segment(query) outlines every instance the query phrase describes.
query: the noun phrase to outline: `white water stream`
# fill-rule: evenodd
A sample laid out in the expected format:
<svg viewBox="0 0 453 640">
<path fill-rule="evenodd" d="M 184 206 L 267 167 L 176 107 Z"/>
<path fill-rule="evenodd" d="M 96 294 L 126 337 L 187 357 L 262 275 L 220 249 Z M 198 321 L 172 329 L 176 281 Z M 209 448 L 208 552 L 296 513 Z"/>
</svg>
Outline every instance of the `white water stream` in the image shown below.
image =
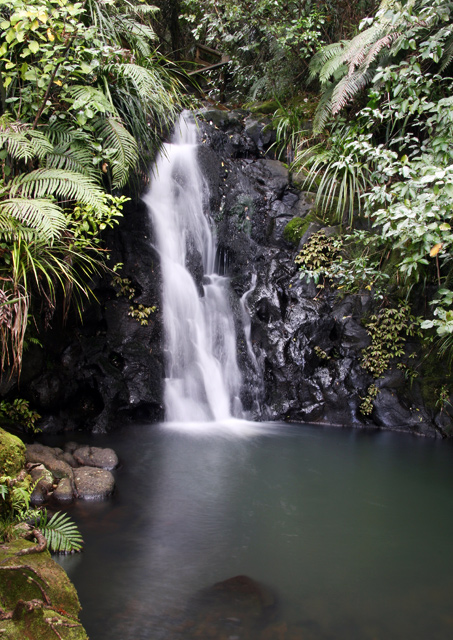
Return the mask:
<svg viewBox="0 0 453 640">
<path fill-rule="evenodd" d="M 224 421 L 232 417 L 243 418 L 243 408 L 239 397 L 242 380 L 236 357 L 236 335 L 232 311 L 229 302 L 229 279 L 215 273 L 216 242 L 208 211 L 208 189 L 197 162 L 197 129 L 195 123 L 182 117 L 178 123 L 172 144 L 166 144 L 156 163 L 149 191 L 143 198 L 149 209 L 154 229 L 156 246 L 160 254 L 163 285 L 162 301 L 165 336 L 166 371 L 165 392 L 166 420 L 172 422 L 189 422 Z M 200 257 L 203 268 L 203 296 L 186 265 L 190 256 Z"/>
</svg>

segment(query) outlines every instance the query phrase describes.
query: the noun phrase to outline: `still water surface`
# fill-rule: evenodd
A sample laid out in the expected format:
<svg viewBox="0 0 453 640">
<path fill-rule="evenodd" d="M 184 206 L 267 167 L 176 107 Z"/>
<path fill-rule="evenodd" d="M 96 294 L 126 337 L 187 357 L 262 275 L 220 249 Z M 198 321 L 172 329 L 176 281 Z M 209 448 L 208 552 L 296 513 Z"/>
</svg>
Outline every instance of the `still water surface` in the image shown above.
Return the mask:
<svg viewBox="0 0 453 640">
<path fill-rule="evenodd" d="M 91 440 L 91 445 L 115 447 L 122 465 L 115 473 L 118 490 L 111 500 L 100 503 L 79 503 L 70 510 L 81 530 L 86 544 L 83 554 L 60 559 L 77 588 L 83 608 L 82 619 L 91 640 L 178 640 L 192 637 L 187 630 L 197 613 L 194 597 L 199 590 L 242 573 L 266 585 L 277 596 L 271 619 L 247 635 L 240 619 L 230 618 L 231 631 L 215 637 L 239 640 L 450 640 L 453 636 L 453 449 L 450 444 L 388 433 L 277 424 L 232 423 L 198 428 L 188 425 L 141 425 Z M 206 627 L 197 635 L 204 640 L 213 631 Z"/>
</svg>

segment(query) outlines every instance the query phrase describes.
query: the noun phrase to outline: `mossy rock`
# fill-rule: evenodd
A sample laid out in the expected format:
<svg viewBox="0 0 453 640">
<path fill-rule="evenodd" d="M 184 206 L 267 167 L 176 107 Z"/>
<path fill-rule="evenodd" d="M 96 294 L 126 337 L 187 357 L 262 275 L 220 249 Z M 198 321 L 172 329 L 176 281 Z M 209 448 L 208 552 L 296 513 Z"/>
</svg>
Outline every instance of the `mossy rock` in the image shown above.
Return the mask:
<svg viewBox="0 0 453 640">
<path fill-rule="evenodd" d="M 304 219 L 298 217 L 294 217 L 287 223 L 283 231 L 283 236 L 286 241 L 294 245 L 297 245 L 307 229 L 307 225 Z"/>
<path fill-rule="evenodd" d="M 279 108 L 279 103 L 275 100 L 268 100 L 268 101 L 249 103 L 244 105 L 251 113 L 258 114 L 263 114 L 267 115 L 272 114 Z"/>
<path fill-rule="evenodd" d="M 88 640 L 87 634 L 77 618 L 81 609 L 76 590 L 62 568 L 53 561 L 48 551 L 22 556 L 14 555 L 19 551 L 32 545 L 32 543 L 24 540 L 17 540 L 0 547 L 0 608 L 13 613 L 11 620 L 0 621 L 1 638 L 7 640 L 54 640 L 59 636 L 55 633 L 54 626 L 62 640 Z M 43 591 L 48 598 L 46 603 Z"/>
<path fill-rule="evenodd" d="M 19 438 L 7 432 L 0 428 L 0 476 L 3 475 L 14 477 L 21 471 L 25 464 L 25 445 Z"/>
<path fill-rule="evenodd" d="M 303 218 L 297 216 L 293 218 L 288 222 L 283 231 L 283 236 L 286 241 L 295 245 L 297 245 L 312 223 L 322 223 L 322 221 L 317 217 L 315 212 L 311 212 Z"/>
</svg>

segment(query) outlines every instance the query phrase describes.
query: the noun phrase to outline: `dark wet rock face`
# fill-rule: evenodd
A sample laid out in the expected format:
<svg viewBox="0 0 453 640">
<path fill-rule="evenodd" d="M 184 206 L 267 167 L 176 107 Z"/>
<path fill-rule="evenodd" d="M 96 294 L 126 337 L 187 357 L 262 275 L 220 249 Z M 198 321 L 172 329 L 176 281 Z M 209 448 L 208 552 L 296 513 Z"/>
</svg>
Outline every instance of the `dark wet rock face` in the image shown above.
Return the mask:
<svg viewBox="0 0 453 640">
<path fill-rule="evenodd" d="M 102 432 L 136 419 L 159 420 L 163 418 L 163 346 L 161 321 L 159 260 L 151 244 L 151 234 L 147 209 L 141 204 L 128 203 L 124 216 L 114 231 L 109 232 L 106 243 L 111 251 L 110 264 L 124 263 L 118 274 L 119 282 L 112 284 L 112 274 L 97 280 L 91 285 L 98 301 L 85 306 L 82 325 L 79 318 L 70 316 L 65 326 L 61 325 L 59 313 L 55 314 L 52 330 L 42 334 L 44 349 L 32 346 L 25 360 L 20 386 L 16 393 L 28 399 L 35 410 L 43 416 L 40 426 L 44 432 L 53 433 L 74 429 Z M 130 314 L 139 304 L 149 307 L 156 307 L 149 317 L 147 326 Z"/>
<path fill-rule="evenodd" d="M 284 420 L 363 427 L 381 427 L 425 435 L 439 435 L 430 412 L 424 406 L 416 382 L 411 388 L 401 380 L 401 372 L 394 366 L 382 380 L 376 381 L 361 367 L 362 351 L 371 342 L 362 320 L 375 311 L 370 294 L 341 296 L 335 291 L 317 289 L 313 283 L 300 278 L 294 259 L 303 244 L 324 225 L 307 219 L 306 230 L 297 248 L 286 241 L 283 232 L 288 222 L 297 216 L 303 219 L 313 211 L 314 197 L 293 183 L 286 167 L 266 154 L 269 140 L 256 138 L 266 130 L 251 127 L 251 119 L 240 112 L 223 115 L 216 120 L 208 110 L 201 115 L 208 124 L 201 126 L 203 141 L 200 151 L 200 159 L 209 181 L 212 204 L 225 271 L 230 275 L 233 292 L 240 298 L 252 285 L 252 274 L 256 274 L 256 283 L 247 300 L 251 318 L 251 333 L 253 348 L 261 370 L 260 405 L 259 419 Z M 372 415 L 361 414 L 360 407 L 371 383 L 379 388 Z M 247 354 L 241 348 L 241 337 L 238 351 L 247 382 L 254 378 L 253 366 Z M 248 389 L 243 398 L 246 407 L 253 395 Z M 337 234 L 338 228 L 326 228 L 326 235 Z M 240 140 L 244 143 L 243 152 L 237 151 Z M 249 153 L 254 144 L 255 155 Z"/>
</svg>

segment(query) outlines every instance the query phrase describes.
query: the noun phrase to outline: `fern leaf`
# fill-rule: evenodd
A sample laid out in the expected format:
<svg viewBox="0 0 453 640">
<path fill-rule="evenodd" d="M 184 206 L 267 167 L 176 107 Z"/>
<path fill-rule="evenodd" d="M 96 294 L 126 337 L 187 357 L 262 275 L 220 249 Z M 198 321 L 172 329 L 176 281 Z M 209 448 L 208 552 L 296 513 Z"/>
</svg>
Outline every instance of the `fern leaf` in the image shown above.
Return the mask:
<svg viewBox="0 0 453 640">
<path fill-rule="evenodd" d="M 94 180 L 99 181 L 99 172 L 93 164 L 93 153 L 90 148 L 76 141 L 75 142 L 63 143 L 54 147 L 51 153 L 47 154 L 46 159 L 46 167 L 51 168 L 71 171 L 82 174 Z"/>
<path fill-rule="evenodd" d="M 13 179 L 9 185 L 11 197 L 15 197 L 18 193 L 23 198 L 43 198 L 53 195 L 71 201 L 76 201 L 96 207 L 103 207 L 103 191 L 88 177 L 76 172 L 59 170 L 50 168 L 52 169 L 38 169 L 25 174 L 20 175 Z"/>
<path fill-rule="evenodd" d="M 101 119 L 94 125 L 97 133 L 103 141 L 104 146 L 115 151 L 115 158 L 111 168 L 114 188 L 120 188 L 126 183 L 130 170 L 136 167 L 139 159 L 137 143 L 134 137 L 130 134 L 119 120 L 111 117 L 112 118 Z"/>
<path fill-rule="evenodd" d="M 74 101 L 71 108 L 77 111 L 84 107 L 89 107 L 96 113 L 104 113 L 115 114 L 115 108 L 103 92 L 95 87 L 87 85 L 73 85 L 68 91 Z"/>
<path fill-rule="evenodd" d="M 331 111 L 334 116 L 342 110 L 347 104 L 351 102 L 358 92 L 362 89 L 372 80 L 373 74 L 368 71 L 363 72 L 359 69 L 351 75 L 343 78 L 335 87 L 332 94 L 331 105 Z"/>
<path fill-rule="evenodd" d="M 321 48 L 313 57 L 310 62 L 309 67 L 310 72 L 309 81 L 311 81 L 319 75 L 320 84 L 325 84 L 331 76 L 328 65 L 329 61 L 332 61 L 333 68 L 337 63 L 337 59 L 339 59 L 339 64 L 342 64 L 341 60 L 341 56 L 344 51 L 345 45 L 345 41 L 331 44 Z"/>
<path fill-rule="evenodd" d="M 11 125 L 0 125 L 0 147 L 6 147 L 8 153 L 13 160 L 27 162 L 34 158 L 42 159 L 52 148 L 52 144 L 43 133 L 36 131 L 28 130 L 22 126 L 17 126 Z"/>
<path fill-rule="evenodd" d="M 83 543 L 82 537 L 76 525 L 70 519 L 67 514 L 60 512 L 56 512 L 48 522 L 41 521 L 37 524 L 39 529 L 46 539 L 50 550 L 55 553 L 68 553 L 81 550 Z"/>
<path fill-rule="evenodd" d="M 7 238 L 13 237 L 19 232 L 24 238 L 24 232 L 29 239 L 33 233 L 39 239 L 50 242 L 60 236 L 62 231 L 66 228 L 67 222 L 65 215 L 59 206 L 50 200 L 44 199 L 11 198 L 0 202 L 0 234 Z M 22 226 L 19 230 L 15 222 L 15 220 Z M 29 227 L 29 233 L 25 232 L 25 227 Z"/>
</svg>

